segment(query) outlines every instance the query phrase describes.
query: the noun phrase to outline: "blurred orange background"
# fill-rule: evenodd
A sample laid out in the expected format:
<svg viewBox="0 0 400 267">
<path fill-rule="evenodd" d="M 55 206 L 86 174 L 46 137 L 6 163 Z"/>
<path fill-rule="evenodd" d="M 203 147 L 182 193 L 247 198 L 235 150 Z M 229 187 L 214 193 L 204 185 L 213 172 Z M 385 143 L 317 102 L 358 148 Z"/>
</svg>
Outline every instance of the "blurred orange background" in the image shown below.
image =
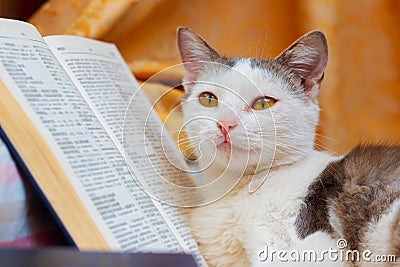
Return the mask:
<svg viewBox="0 0 400 267">
<path fill-rule="evenodd" d="M 144 80 L 165 67 L 179 62 L 176 40 L 176 28 L 183 25 L 188 26 L 205 38 L 215 49 L 228 56 L 258 57 L 267 58 L 275 56 L 300 36 L 311 30 L 320 29 L 327 35 L 329 46 L 329 61 L 320 95 L 321 117 L 317 138 L 318 148 L 344 153 L 360 141 L 369 143 L 384 142 L 397 143 L 400 139 L 400 0 L 355 0 L 351 1 L 337 0 L 251 0 L 224 0 L 220 1 L 202 0 L 149 0 L 143 1 L 123 0 L 51 0 L 42 5 L 29 19 L 43 35 L 60 34 L 74 34 L 116 43 L 125 59 L 138 79 Z M 159 107 L 159 113 L 167 113 L 171 107 L 179 103 L 179 98 L 184 94 L 176 88 L 172 96 Z M 160 82 L 168 84 L 168 80 L 180 78 L 181 73 L 172 73 Z M 164 90 L 162 86 L 155 85 L 152 95 L 160 93 Z"/>
</svg>

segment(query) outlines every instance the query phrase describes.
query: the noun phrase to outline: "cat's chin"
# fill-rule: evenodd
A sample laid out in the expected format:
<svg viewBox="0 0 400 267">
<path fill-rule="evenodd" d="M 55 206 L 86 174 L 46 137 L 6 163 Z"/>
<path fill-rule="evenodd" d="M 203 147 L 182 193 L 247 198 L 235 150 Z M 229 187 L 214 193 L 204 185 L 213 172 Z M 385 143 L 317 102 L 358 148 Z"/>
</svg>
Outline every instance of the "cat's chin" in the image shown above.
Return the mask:
<svg viewBox="0 0 400 267">
<path fill-rule="evenodd" d="M 238 145 L 236 145 L 230 142 L 222 142 L 216 146 L 217 150 L 217 152 L 225 154 L 224 155 L 224 156 L 229 158 L 231 155 L 236 154 L 236 155 L 245 153 L 246 156 L 248 153 L 248 151 L 242 148 Z"/>
<path fill-rule="evenodd" d="M 217 150 L 217 153 L 221 155 L 221 154 L 226 158 L 232 158 L 230 157 L 234 155 L 237 156 L 241 156 L 248 157 L 249 150 L 244 149 L 238 145 L 236 145 L 230 142 L 222 142 L 216 146 Z"/>
<path fill-rule="evenodd" d="M 217 145 L 217 149 L 220 151 L 228 152 L 232 150 L 232 144 L 229 142 L 223 142 Z"/>
</svg>

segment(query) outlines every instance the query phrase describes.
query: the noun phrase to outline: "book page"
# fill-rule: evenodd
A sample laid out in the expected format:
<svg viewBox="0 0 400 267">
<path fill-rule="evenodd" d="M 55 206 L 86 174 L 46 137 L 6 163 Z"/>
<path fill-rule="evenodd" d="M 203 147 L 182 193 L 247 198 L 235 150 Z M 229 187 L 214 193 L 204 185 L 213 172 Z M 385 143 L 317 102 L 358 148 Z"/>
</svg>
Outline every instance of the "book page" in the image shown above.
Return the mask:
<svg viewBox="0 0 400 267">
<path fill-rule="evenodd" d="M 183 252 L 184 248 L 159 212 L 157 207 L 134 181 L 119 150 L 93 111 L 43 40 L 35 28 L 29 24 L 2 19 L 0 19 L 0 77 L 12 95 L 46 141 L 80 199 L 112 250 L 132 251 Z M 79 229 L 68 229 L 68 222 L 66 227 L 68 231 L 73 230 L 75 234 L 71 234 L 74 240 L 79 240 L 79 234 L 93 231 L 83 220 Z M 65 207 L 48 199 L 58 215 Z M 83 239 L 77 246 L 85 247 Z M 62 221 L 67 223 L 69 218 L 63 217 Z M 45 184 L 39 185 L 44 188 Z"/>
<path fill-rule="evenodd" d="M 52 36 L 44 38 L 63 65 L 86 100 L 90 105 L 119 150 L 122 155 L 133 161 L 134 177 L 140 176 L 142 180 L 135 180 L 143 187 L 142 181 L 152 185 L 157 184 L 162 185 L 162 181 L 157 174 L 163 177 L 171 177 L 171 182 L 176 183 L 180 181 L 180 186 L 192 186 L 194 178 L 188 177 L 188 173 L 175 168 L 165 156 L 165 149 L 171 150 L 169 154 L 183 168 L 188 168 L 171 137 L 166 131 L 157 115 L 145 96 L 114 45 L 84 38 L 68 36 Z M 192 237 L 188 228 L 182 218 L 182 214 L 176 208 L 161 202 L 159 198 L 162 190 L 156 192 L 157 196 L 151 194 L 153 204 L 158 207 L 166 222 L 188 252 L 195 253 L 200 258 L 195 241 Z M 193 200 L 195 195 L 188 190 L 182 189 L 183 193 L 187 199 Z M 175 197 L 173 189 L 171 194 L 166 194 L 165 200 L 169 197 Z M 123 142 L 130 144 L 129 152 Z"/>
<path fill-rule="evenodd" d="M 74 156 L 77 160 L 85 155 L 76 155 L 77 150 L 69 149 L 68 144 L 88 144 L 93 145 L 93 140 L 88 140 L 88 129 L 82 123 L 77 111 L 72 110 L 75 106 L 85 108 L 72 82 L 62 67 L 54 57 L 37 30 L 31 24 L 5 19 L 0 19 L 0 78 L 5 87 L 1 87 L 2 90 L 9 90 L 12 95 L 39 133 L 44 139 L 62 167 L 62 170 L 68 178 L 84 204 L 87 212 L 91 214 L 92 220 L 97 222 L 96 227 L 98 227 L 106 237 L 106 241 L 110 247 L 117 248 L 119 243 L 113 238 L 108 227 L 104 223 L 84 187 L 85 179 L 84 175 L 79 179 L 72 167 L 78 164 L 78 161 L 74 162 Z M 48 200 L 63 223 L 66 218 L 62 216 L 64 208 L 53 202 L 48 197 Z M 21 133 L 7 133 L 12 142 L 19 141 L 12 138 Z M 94 121 L 94 117 L 89 112 L 87 118 L 88 122 Z M 35 151 L 30 156 L 35 157 L 40 156 L 39 151 Z M 47 178 L 38 176 L 32 173 L 35 179 L 40 180 Z M 1 101 L 2 106 L 8 104 L 2 96 Z M 75 236 L 70 233 L 75 241 L 80 236 Z M 69 221 L 65 227 L 70 231 L 75 229 L 68 229 Z M 92 246 L 83 244 L 83 248 Z M 16 112 L 15 116 L 22 117 Z M 25 151 L 18 151 L 21 155 Z M 30 170 L 34 166 L 27 166 Z M 45 192 L 47 188 L 40 188 Z M 89 226 L 88 221 L 83 223 Z M 9 125 L 3 125 L 6 129 Z M 36 173 L 40 174 L 36 167 Z M 50 185 L 54 181 L 48 181 Z M 38 182 L 40 187 L 43 183 Z M 23 149 L 28 151 L 29 147 Z M 30 131 L 24 134 L 29 135 Z M 86 171 L 82 167 L 82 172 Z M 63 156 L 64 152 L 67 158 Z"/>
</svg>

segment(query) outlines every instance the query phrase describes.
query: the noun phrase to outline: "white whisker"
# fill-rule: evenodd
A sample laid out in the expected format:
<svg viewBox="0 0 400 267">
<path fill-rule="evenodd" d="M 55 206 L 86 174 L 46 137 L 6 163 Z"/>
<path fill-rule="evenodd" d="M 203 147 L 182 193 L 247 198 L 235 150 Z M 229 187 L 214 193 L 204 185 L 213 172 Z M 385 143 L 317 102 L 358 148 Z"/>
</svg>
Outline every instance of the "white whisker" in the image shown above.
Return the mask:
<svg viewBox="0 0 400 267">
<path fill-rule="evenodd" d="M 197 140 L 197 138 L 195 139 L 180 139 L 175 142 L 178 144 L 184 144 L 193 142 Z"/>
</svg>

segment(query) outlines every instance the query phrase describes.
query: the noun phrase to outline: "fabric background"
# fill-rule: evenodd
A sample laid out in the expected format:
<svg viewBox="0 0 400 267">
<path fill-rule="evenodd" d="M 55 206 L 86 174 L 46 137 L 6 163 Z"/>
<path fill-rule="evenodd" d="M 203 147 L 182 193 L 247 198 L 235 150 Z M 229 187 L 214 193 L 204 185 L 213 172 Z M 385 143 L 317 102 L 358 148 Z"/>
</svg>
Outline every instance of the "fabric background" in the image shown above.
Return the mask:
<svg viewBox="0 0 400 267">
<path fill-rule="evenodd" d="M 56 34 L 75 34 L 116 43 L 127 62 L 138 79 L 144 80 L 156 72 L 172 64 L 180 63 L 176 43 L 176 28 L 183 25 L 191 28 L 202 36 L 219 51 L 228 56 L 240 56 L 269 58 L 275 56 L 300 36 L 311 30 L 320 29 L 327 35 L 329 46 L 329 61 L 320 95 L 321 117 L 317 140 L 318 148 L 343 153 L 347 151 L 360 141 L 371 143 L 382 142 L 397 143 L 400 138 L 400 2 L 395 0 L 288 0 L 284 1 L 278 0 L 223 0 L 219 1 L 203 0 L 149 0 L 145 1 L 123 0 L 50 0 L 30 18 L 30 22 L 36 25 L 43 35 Z M 166 80 L 173 78 L 180 78 L 181 73 L 172 73 Z"/>
<path fill-rule="evenodd" d="M 32 185 L 19 169 L 10 154 L 4 142 L 0 138 L 0 248 L 9 247 L 22 247 L 27 248 L 31 247 L 52 246 L 56 245 L 59 246 L 68 244 L 67 240 L 56 223 L 55 220 L 40 197 L 38 192 L 32 186 Z"/>
</svg>

